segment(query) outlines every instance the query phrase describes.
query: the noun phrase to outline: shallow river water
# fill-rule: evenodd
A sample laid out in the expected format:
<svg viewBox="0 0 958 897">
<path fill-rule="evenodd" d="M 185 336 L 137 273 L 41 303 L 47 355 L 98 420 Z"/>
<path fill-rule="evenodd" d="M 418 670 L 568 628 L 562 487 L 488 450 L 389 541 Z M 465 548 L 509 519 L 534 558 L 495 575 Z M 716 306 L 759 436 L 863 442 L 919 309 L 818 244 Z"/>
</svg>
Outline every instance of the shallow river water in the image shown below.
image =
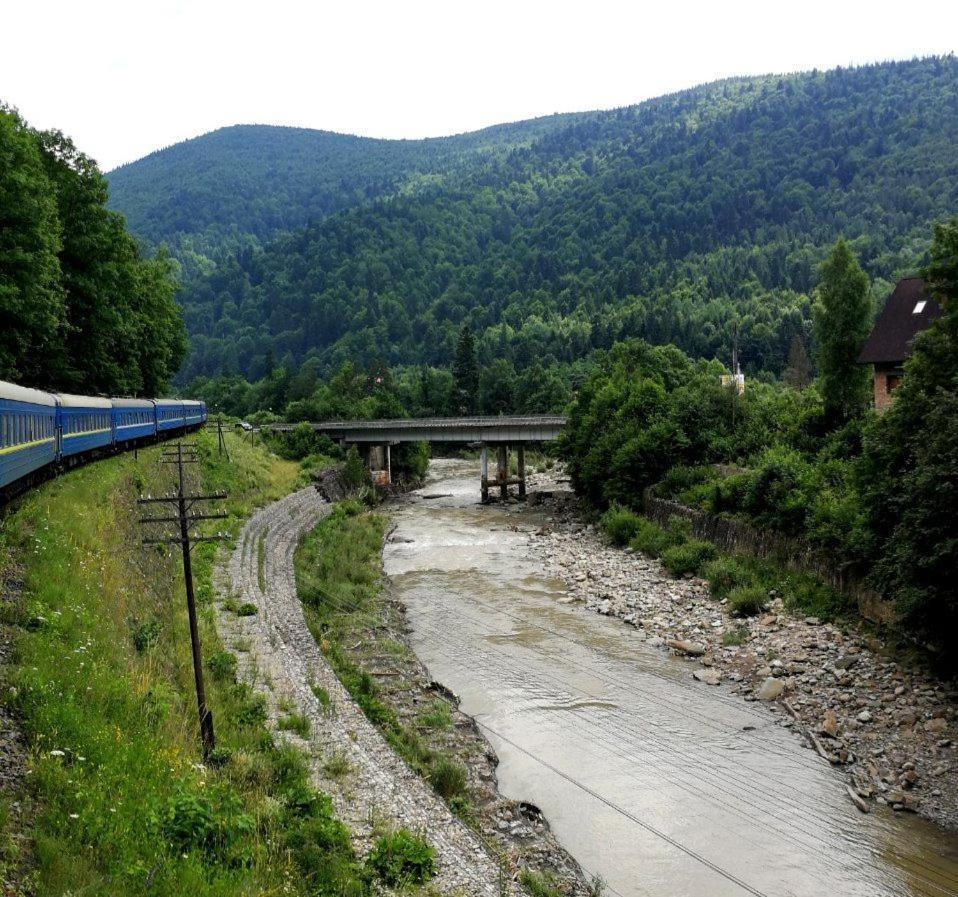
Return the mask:
<svg viewBox="0 0 958 897">
<path fill-rule="evenodd" d="M 861 815 L 845 796 L 841 775 L 810 752 L 765 708 L 691 679 L 691 664 L 645 645 L 629 626 L 563 602 L 564 583 L 547 577 L 530 551 L 528 531 L 544 520 L 533 508 L 510 514 L 494 506 L 478 506 L 478 465 L 460 461 L 434 461 L 423 494 L 449 496 L 407 504 L 394 512 L 397 529 L 384 554 L 386 571 L 408 608 L 414 647 L 434 677 L 460 695 L 462 710 L 476 719 L 499 755 L 498 780 L 503 794 L 539 805 L 561 842 L 588 873 L 602 876 L 609 894 L 625 897 L 736 897 L 748 894 L 775 897 L 878 897 L 882 895 L 958 896 L 958 840 L 915 818 L 884 811 Z"/>
</svg>

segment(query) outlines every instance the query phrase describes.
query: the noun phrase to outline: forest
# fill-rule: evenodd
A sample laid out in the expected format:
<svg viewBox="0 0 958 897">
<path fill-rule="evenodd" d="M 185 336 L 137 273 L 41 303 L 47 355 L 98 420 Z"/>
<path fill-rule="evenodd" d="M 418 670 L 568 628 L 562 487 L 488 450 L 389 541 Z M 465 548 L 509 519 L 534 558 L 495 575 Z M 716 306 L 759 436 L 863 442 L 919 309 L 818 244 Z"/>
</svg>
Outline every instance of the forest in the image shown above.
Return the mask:
<svg viewBox="0 0 958 897">
<path fill-rule="evenodd" d="M 17 112 L 0 104 L 0 379 L 63 392 L 162 396 L 187 353 L 186 333 L 175 297 L 177 287 L 173 262 L 163 251 L 148 257 L 125 228 L 123 217 L 107 208 L 107 183 L 96 164 L 60 132 L 31 129 Z"/>
<path fill-rule="evenodd" d="M 303 365 L 326 378 L 348 361 L 361 365 L 450 367 L 463 325 L 472 329 L 481 363 L 497 360 L 519 374 L 538 362 L 572 389 L 582 380 L 576 364 L 626 337 L 676 345 L 693 357 L 729 357 L 734 343 L 749 374 L 780 377 L 792 352 L 812 353 L 811 296 L 819 267 L 835 238 L 844 234 L 869 275 L 876 305 L 886 297 L 894 280 L 923 263 L 929 224 L 953 211 L 958 199 L 958 60 L 946 57 L 823 72 L 723 81 L 626 108 L 565 121 L 523 144 L 461 155 L 437 174 L 412 176 L 400 188 L 338 210 L 260 245 L 249 243 L 185 277 L 181 302 L 192 345 L 181 379 L 228 373 L 256 382 L 280 366 L 295 377 Z"/>
</svg>

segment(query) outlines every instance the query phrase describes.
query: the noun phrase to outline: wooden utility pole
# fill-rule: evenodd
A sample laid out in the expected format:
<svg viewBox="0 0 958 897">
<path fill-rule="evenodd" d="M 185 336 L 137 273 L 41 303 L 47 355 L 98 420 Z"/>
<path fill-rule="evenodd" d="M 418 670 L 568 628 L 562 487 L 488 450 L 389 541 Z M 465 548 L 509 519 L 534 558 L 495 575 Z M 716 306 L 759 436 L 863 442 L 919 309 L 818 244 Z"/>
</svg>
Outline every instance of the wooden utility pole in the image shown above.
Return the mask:
<svg viewBox="0 0 958 897">
<path fill-rule="evenodd" d="M 223 415 L 221 412 L 217 419 L 218 452 L 221 456 L 225 455 L 228 461 L 230 460 L 228 450 L 226 446 L 225 438 L 223 430 Z"/>
<path fill-rule="evenodd" d="M 185 465 L 198 463 L 194 444 L 179 442 L 174 446 L 164 450 L 162 463 L 177 466 L 178 491 L 173 495 L 158 497 L 148 496 L 137 499 L 140 507 L 161 504 L 175 505 L 175 516 L 146 516 L 139 519 L 143 526 L 161 524 L 175 528 L 176 532 L 160 537 L 143 538 L 143 544 L 178 544 L 181 548 L 190 633 L 193 665 L 201 738 L 205 757 L 216 747 L 212 714 L 206 705 L 201 646 L 198 628 L 191 560 L 191 549 L 196 543 L 226 540 L 225 535 L 201 536 L 192 534 L 191 529 L 199 521 L 227 518 L 225 513 L 196 513 L 192 510 L 198 503 L 226 499 L 226 493 L 200 494 L 187 494 L 186 489 Z"/>
</svg>

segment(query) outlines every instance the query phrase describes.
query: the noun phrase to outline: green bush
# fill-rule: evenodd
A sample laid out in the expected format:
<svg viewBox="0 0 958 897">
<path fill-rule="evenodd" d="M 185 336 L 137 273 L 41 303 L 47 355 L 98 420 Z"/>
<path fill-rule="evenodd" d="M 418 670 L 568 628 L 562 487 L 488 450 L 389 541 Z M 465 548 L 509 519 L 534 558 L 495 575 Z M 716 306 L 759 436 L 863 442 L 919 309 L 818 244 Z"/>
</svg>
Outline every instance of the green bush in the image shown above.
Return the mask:
<svg viewBox="0 0 958 897">
<path fill-rule="evenodd" d="M 431 765 L 429 772 L 429 781 L 438 794 L 448 801 L 466 795 L 468 782 L 467 770 L 461 764 L 443 757 L 438 757 Z"/>
<path fill-rule="evenodd" d="M 616 545 L 621 546 L 628 545 L 642 526 L 643 518 L 629 509 L 614 505 L 601 518 L 600 525 Z"/>
<path fill-rule="evenodd" d="M 732 589 L 728 596 L 728 606 L 732 613 L 739 616 L 752 616 L 764 610 L 768 603 L 769 597 L 767 589 L 759 585 L 742 585 Z"/>
<path fill-rule="evenodd" d="M 239 606 L 236 611 L 237 616 L 243 617 L 256 615 L 258 612 L 258 607 L 253 603 L 249 602 L 245 602 Z"/>
<path fill-rule="evenodd" d="M 731 590 L 738 586 L 750 584 L 755 577 L 741 560 L 730 556 L 721 556 L 713 559 L 706 564 L 703 571 L 703 576 L 708 580 L 711 594 L 715 598 L 720 599 L 728 597 Z"/>
<path fill-rule="evenodd" d="M 689 539 L 667 549 L 662 556 L 663 564 L 672 575 L 679 576 L 689 573 L 697 573 L 703 568 L 704 564 L 715 556 L 716 550 L 712 543 L 695 539 Z"/>
<path fill-rule="evenodd" d="M 651 521 L 640 517 L 640 524 L 630 543 L 631 548 L 650 557 L 660 557 L 668 547 L 674 544 L 673 537 L 664 529 Z"/>
<path fill-rule="evenodd" d="M 206 665 L 215 680 L 223 682 L 234 680 L 237 663 L 235 655 L 227 651 L 217 651 L 209 656 L 206 661 Z"/>
<path fill-rule="evenodd" d="M 385 885 L 392 887 L 413 884 L 423 884 L 435 875 L 435 851 L 423 839 L 404 829 L 380 837 L 367 859 L 368 866 Z"/>
<path fill-rule="evenodd" d="M 161 629 L 161 622 L 155 618 L 147 621 L 139 621 L 135 619 L 130 621 L 132 642 L 137 653 L 143 653 L 158 642 Z"/>
</svg>

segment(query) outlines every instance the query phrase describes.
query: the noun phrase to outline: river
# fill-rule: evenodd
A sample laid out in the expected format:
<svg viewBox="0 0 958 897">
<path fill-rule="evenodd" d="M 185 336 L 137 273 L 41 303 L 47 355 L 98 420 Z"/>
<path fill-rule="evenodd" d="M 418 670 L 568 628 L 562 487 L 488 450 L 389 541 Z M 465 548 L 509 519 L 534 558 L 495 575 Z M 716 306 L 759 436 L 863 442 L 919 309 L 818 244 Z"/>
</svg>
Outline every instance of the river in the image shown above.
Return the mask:
<svg viewBox="0 0 958 897">
<path fill-rule="evenodd" d="M 764 707 L 691 680 L 689 664 L 637 639 L 630 627 L 565 602 L 565 584 L 547 577 L 529 549 L 529 531 L 544 523 L 543 511 L 478 505 L 478 466 L 470 461 L 433 461 L 424 494 L 444 497 L 403 502 L 392 511 L 398 529 L 384 551 L 385 570 L 408 610 L 413 646 L 434 677 L 459 695 L 463 711 L 475 718 L 499 755 L 498 784 L 505 796 L 540 806 L 560 841 L 588 873 L 602 876 L 609 894 L 625 897 L 736 897 L 748 894 L 775 897 L 880 897 L 945 897 L 958 894 L 958 846 L 955 838 L 913 816 L 858 812 L 845 795 L 842 776 L 813 754 Z"/>
</svg>

